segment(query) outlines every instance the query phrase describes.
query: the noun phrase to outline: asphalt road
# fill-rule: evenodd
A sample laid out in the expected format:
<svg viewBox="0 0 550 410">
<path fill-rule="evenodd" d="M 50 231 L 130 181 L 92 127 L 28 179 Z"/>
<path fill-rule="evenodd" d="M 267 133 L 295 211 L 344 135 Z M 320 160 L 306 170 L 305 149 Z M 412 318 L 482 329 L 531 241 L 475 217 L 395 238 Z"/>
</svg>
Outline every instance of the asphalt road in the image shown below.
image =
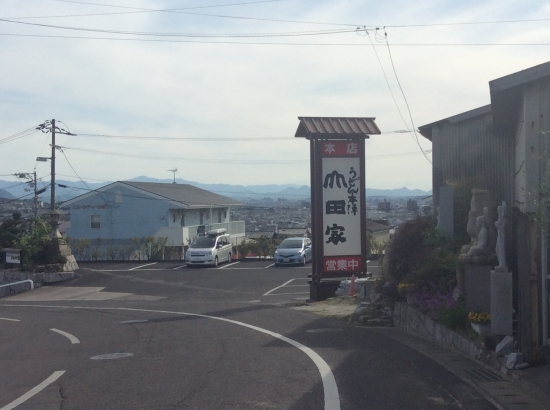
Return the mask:
<svg viewBox="0 0 550 410">
<path fill-rule="evenodd" d="M 177 263 L 111 263 L 81 264 L 81 278 L 0 300 L 0 410 L 23 409 L 262 409 L 330 410 L 345 409 L 490 409 L 494 408 L 466 384 L 436 363 L 375 329 L 355 327 L 343 322 L 288 308 L 292 304 L 308 298 L 307 275 L 311 266 L 274 268 L 269 260 L 223 265 L 216 269 L 204 268 L 189 269 Z"/>
</svg>

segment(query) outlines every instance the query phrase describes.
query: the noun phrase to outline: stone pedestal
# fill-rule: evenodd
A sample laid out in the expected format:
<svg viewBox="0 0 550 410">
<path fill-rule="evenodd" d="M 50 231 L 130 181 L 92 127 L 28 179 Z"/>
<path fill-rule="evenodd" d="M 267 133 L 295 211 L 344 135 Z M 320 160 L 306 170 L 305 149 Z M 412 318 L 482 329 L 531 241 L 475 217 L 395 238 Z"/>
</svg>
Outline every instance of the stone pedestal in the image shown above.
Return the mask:
<svg viewBox="0 0 550 410">
<path fill-rule="evenodd" d="M 504 335 L 511 336 L 513 333 L 513 297 L 512 292 L 513 288 L 512 277 L 512 273 L 507 271 L 492 270 L 490 273 L 490 303 L 491 325 L 491 333 L 495 335 Z"/>
<path fill-rule="evenodd" d="M 57 244 L 59 251 L 62 256 L 66 258 L 66 262 L 63 266 L 63 272 L 72 272 L 79 268 L 76 260 L 69 247 L 64 240 L 54 240 Z"/>
<path fill-rule="evenodd" d="M 491 295 L 490 274 L 493 266 L 483 265 L 467 264 L 465 267 L 465 287 L 466 307 L 467 311 L 490 312 L 491 306 Z"/>
</svg>

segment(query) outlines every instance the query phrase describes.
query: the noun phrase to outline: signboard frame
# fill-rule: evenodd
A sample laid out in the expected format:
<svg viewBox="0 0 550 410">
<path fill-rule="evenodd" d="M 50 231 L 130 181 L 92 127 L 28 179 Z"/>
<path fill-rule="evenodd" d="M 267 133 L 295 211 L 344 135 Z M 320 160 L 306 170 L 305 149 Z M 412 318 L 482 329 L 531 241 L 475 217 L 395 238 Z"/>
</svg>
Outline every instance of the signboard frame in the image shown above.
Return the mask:
<svg viewBox="0 0 550 410">
<path fill-rule="evenodd" d="M 338 278 L 347 278 L 353 274 L 362 278 L 366 273 L 367 251 L 366 230 L 365 165 L 365 140 L 369 136 L 364 136 L 360 138 L 310 138 L 311 199 L 312 225 L 313 256 L 312 267 L 312 274 L 310 290 L 310 300 L 320 300 L 320 282 Z M 338 142 L 343 141 L 350 143 L 357 144 L 358 151 L 355 157 L 359 159 L 359 170 L 358 175 L 359 181 L 359 191 L 356 195 L 360 197 L 358 211 L 360 215 L 360 255 L 360 266 L 356 269 L 341 271 L 327 272 L 325 268 L 325 234 L 324 217 L 326 208 L 323 202 L 323 185 L 325 176 L 323 172 L 323 158 L 328 157 L 323 154 L 324 144 L 330 141 Z M 335 159 L 344 156 L 334 155 Z"/>
</svg>

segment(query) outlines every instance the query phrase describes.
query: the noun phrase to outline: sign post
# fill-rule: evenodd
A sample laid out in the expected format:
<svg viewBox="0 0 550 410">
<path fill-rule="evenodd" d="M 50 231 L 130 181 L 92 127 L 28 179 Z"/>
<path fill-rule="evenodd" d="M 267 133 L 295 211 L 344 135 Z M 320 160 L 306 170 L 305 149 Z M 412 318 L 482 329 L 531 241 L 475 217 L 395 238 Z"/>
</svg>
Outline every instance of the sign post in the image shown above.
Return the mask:
<svg viewBox="0 0 550 410">
<path fill-rule="evenodd" d="M 365 141 L 371 134 L 381 134 L 373 118 L 299 117 L 300 123 L 295 136 L 310 139 L 311 195 L 313 257 L 310 287 L 310 301 L 324 300 L 327 296 L 322 285 L 337 282 L 354 274 L 357 278 L 366 275 L 367 246 L 366 239 L 365 164 Z"/>
</svg>

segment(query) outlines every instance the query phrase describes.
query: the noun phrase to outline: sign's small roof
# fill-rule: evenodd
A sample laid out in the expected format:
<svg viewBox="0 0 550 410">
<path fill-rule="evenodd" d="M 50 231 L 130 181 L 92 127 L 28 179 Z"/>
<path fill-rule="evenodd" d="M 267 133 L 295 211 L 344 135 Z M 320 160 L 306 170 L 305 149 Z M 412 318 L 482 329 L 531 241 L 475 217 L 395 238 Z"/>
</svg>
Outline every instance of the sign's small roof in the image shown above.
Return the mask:
<svg viewBox="0 0 550 410">
<path fill-rule="evenodd" d="M 294 137 L 311 139 L 312 138 L 322 139 L 326 138 L 333 139 L 363 138 L 367 138 L 371 135 L 379 134 L 381 133 L 378 127 L 375 123 L 375 118 L 347 117 L 298 117 L 300 123 Z"/>
</svg>

